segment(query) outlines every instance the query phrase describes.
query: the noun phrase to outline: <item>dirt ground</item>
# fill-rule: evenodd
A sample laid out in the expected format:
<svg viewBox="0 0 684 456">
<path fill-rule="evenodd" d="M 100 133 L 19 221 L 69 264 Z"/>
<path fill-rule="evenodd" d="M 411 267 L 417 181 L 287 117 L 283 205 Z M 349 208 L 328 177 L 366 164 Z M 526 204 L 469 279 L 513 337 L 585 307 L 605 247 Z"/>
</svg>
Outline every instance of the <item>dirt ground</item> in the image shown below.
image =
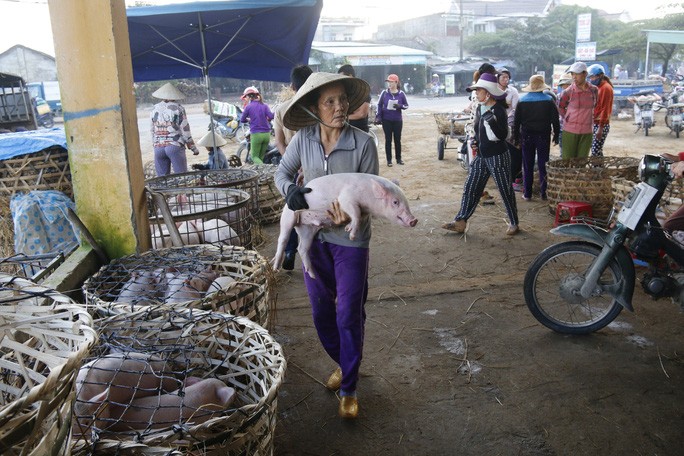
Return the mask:
<svg viewBox="0 0 684 456">
<path fill-rule="evenodd" d="M 348 422 L 337 417 L 337 397 L 322 384 L 335 366 L 321 348 L 312 324 L 311 314 L 298 262 L 294 272 L 278 274 L 277 322 L 274 333 L 287 355 L 288 369 L 279 394 L 275 446 L 277 455 L 677 455 L 684 443 L 684 313 L 668 300 L 652 301 L 638 287 L 634 299 L 635 313 L 624 311 L 611 326 L 590 336 L 572 337 L 556 334 L 539 324 L 528 311 L 523 298 L 522 281 L 529 263 L 544 247 L 563 240 L 548 233 L 554 221 L 546 203 L 537 198 L 527 203 L 517 193 L 521 233 L 513 237 L 505 236 L 506 216 L 493 183 L 487 186 L 497 204 L 477 208 L 466 235 L 445 232 L 439 225 L 456 214 L 466 173 L 456 160 L 457 141 L 450 141 L 443 161 L 437 161 L 438 130 L 432 113 L 460 108 L 458 99 L 448 105 L 413 97 L 403 125 L 404 166 L 385 167 L 381 150 L 381 175 L 399 181 L 419 222 L 413 230 L 374 219 L 364 358 L 358 390 L 360 417 Z M 684 152 L 684 139 L 674 139 L 657 113 L 658 124 L 646 138 L 641 131 L 635 135 L 631 120 L 614 121 L 605 146 L 605 155 L 641 157 L 644 153 Z M 274 254 L 277 225 L 265 226 L 266 242 L 257 249 L 269 259 Z M 192 128 L 196 137 L 208 123 L 205 118 Z M 193 106 L 188 112 L 200 112 L 202 107 Z"/>
</svg>

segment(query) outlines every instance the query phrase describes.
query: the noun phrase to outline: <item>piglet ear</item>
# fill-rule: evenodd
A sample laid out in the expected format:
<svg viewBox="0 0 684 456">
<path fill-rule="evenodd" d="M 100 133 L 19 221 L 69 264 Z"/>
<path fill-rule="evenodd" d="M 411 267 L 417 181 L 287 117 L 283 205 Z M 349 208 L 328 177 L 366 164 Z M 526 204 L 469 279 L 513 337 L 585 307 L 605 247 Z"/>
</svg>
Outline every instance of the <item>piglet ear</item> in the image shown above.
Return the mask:
<svg viewBox="0 0 684 456">
<path fill-rule="evenodd" d="M 370 182 L 372 182 L 372 189 L 374 197 L 378 199 L 383 199 L 387 197 L 387 190 L 381 183 L 374 179 Z"/>
</svg>

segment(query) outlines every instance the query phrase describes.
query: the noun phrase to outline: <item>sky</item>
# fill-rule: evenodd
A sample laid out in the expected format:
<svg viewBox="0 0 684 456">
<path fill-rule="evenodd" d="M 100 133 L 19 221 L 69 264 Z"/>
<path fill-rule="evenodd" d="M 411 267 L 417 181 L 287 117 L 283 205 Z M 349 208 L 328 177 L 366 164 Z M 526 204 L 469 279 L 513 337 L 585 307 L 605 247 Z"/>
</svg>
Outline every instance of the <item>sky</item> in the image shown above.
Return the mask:
<svg viewBox="0 0 684 456">
<path fill-rule="evenodd" d="M 0 53 L 17 44 L 21 44 L 25 46 L 55 56 L 47 0 L 0 0 L 0 14 L 3 18 L 3 24 L 0 28 Z M 399 0 L 324 0 L 322 16 L 350 16 L 351 11 L 354 17 L 367 18 L 371 26 L 445 11 L 452 0 L 418 0 L 419 8 L 402 6 Z M 658 6 L 677 3 L 681 5 L 684 0 L 565 0 L 564 4 L 577 4 L 583 6 L 598 7 L 610 13 L 615 13 L 627 9 L 633 20 L 663 16 L 663 9 L 659 10 Z M 169 3 L 180 3 L 188 0 L 146 0 L 152 3 L 158 4 Z"/>
</svg>

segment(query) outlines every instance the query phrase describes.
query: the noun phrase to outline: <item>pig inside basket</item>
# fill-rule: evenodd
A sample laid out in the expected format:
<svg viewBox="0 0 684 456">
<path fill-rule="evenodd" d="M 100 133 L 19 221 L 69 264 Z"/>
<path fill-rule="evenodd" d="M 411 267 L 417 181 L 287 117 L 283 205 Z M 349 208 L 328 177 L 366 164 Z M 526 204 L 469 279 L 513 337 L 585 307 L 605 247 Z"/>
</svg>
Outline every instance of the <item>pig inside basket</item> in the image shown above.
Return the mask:
<svg viewBox="0 0 684 456">
<path fill-rule="evenodd" d="M 165 306 L 152 306 L 103 318 L 96 323 L 101 341 L 80 367 L 75 384 L 76 399 L 74 403 L 72 427 L 76 450 L 91 447 L 84 454 L 95 454 L 95 446 L 116 440 L 144 445 L 193 447 L 206 444 L 207 435 L 216 441 L 251 438 L 248 431 L 253 426 L 263 426 L 264 420 L 254 418 L 270 412 L 269 402 L 275 411 L 275 391 L 282 380 L 285 364 L 281 348 L 268 332 L 248 319 L 216 312 L 169 308 Z"/>
<path fill-rule="evenodd" d="M 241 246 L 251 248 L 251 213 L 249 207 L 250 194 L 242 190 L 218 188 L 190 188 L 186 189 L 158 190 L 148 192 L 148 204 L 150 215 L 151 244 L 154 250 L 173 246 L 205 244 Z"/>
<path fill-rule="evenodd" d="M 201 372 L 188 369 L 188 363 L 193 356 L 186 347 L 180 356 L 177 351 L 173 358 L 163 351 L 152 353 L 113 350 L 106 354 L 98 356 L 83 364 L 76 379 L 76 395 L 73 431 L 75 435 L 86 435 L 86 429 L 89 433 L 124 434 L 147 434 L 182 423 L 197 425 L 217 417 L 228 410 L 238 406 L 235 389 L 218 378 L 201 378 Z"/>
</svg>

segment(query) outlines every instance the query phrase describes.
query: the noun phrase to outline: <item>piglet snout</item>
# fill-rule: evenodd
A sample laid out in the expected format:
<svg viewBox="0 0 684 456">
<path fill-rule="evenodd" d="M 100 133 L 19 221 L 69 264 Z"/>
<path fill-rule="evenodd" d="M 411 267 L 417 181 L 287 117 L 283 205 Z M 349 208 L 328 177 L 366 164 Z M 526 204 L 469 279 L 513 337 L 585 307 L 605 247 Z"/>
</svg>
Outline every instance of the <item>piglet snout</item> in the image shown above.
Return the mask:
<svg viewBox="0 0 684 456">
<path fill-rule="evenodd" d="M 409 226 L 411 227 L 415 227 L 418 221 L 416 218 L 414 218 L 409 221 Z"/>
</svg>

